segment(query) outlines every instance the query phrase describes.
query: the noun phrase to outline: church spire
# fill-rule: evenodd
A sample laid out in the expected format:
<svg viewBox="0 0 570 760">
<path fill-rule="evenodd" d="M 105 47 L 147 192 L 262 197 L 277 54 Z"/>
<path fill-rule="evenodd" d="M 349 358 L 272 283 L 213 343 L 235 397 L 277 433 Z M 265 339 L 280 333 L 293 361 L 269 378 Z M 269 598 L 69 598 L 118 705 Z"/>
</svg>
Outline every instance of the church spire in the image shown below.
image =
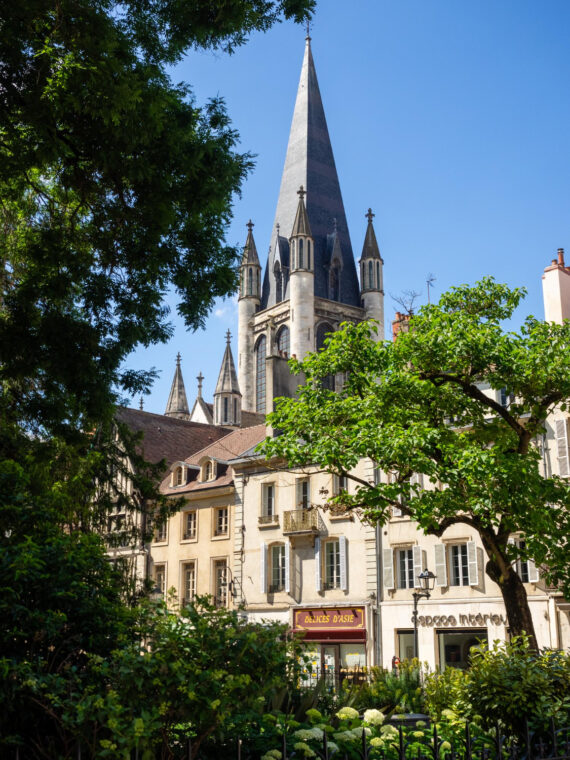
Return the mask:
<svg viewBox="0 0 570 760">
<path fill-rule="evenodd" d="M 297 209 L 296 192 L 301 184 L 307 192 L 306 209 L 315 246 L 314 267 L 314 291 L 316 297 L 328 298 L 328 270 L 330 255 L 327 238 L 335 218 L 342 257 L 342 269 L 343 283 L 341 301 L 358 307 L 360 303 L 358 280 L 340 187 L 313 58 L 311 47 L 310 35 L 307 36 L 303 61 L 273 228 L 277 226 L 288 235 L 293 228 Z M 277 285 L 273 278 L 274 261 L 271 256 L 265 275 L 261 308 L 273 306 L 276 302 Z M 274 257 L 278 241 L 274 232 L 271 248 Z"/>
<path fill-rule="evenodd" d="M 230 343 L 231 335 L 229 328 L 226 334 L 226 346 L 214 395 L 214 424 L 221 425 L 239 426 L 241 422 L 241 396 Z"/>
<path fill-rule="evenodd" d="M 165 412 L 165 416 L 169 416 L 184 419 L 190 419 L 190 415 L 181 369 L 181 356 L 178 352 L 176 360 L 176 368 L 167 405 Z"/>
</svg>

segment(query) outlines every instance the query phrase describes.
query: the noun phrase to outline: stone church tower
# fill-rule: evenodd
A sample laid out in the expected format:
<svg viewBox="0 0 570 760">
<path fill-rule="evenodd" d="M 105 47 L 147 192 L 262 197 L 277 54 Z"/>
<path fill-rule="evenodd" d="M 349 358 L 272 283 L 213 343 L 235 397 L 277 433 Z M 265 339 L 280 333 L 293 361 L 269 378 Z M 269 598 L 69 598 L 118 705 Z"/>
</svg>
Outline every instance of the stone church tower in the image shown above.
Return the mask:
<svg viewBox="0 0 570 760">
<path fill-rule="evenodd" d="M 377 319 L 379 340 L 384 338 L 382 261 L 372 222 L 373 215 L 370 209 L 360 265 L 361 280 L 359 284 L 340 188 L 310 45 L 310 37 L 307 37 L 305 50 L 266 268 L 261 286 L 261 270 L 250 221 L 240 271 L 238 354 L 238 377 L 243 409 L 264 413 L 272 411 L 274 397 L 294 395 L 297 381 L 289 372 L 287 360 L 292 354 L 301 360 L 307 353 L 321 348 L 327 334 L 336 330 L 343 321 L 359 321 L 370 318 Z"/>
</svg>

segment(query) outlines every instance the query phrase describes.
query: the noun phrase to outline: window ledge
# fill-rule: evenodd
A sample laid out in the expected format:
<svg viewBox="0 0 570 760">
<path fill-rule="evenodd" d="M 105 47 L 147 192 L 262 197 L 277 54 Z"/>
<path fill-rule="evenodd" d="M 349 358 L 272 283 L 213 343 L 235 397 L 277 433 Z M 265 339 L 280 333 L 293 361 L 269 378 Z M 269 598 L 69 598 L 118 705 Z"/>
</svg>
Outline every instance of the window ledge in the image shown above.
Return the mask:
<svg viewBox="0 0 570 760">
<path fill-rule="evenodd" d="M 211 540 L 225 540 L 229 539 L 229 532 L 227 533 L 216 535 L 212 535 Z"/>
<path fill-rule="evenodd" d="M 181 543 L 194 543 L 198 541 L 197 535 L 193 537 L 183 538 L 181 539 Z"/>
<path fill-rule="evenodd" d="M 258 525 L 259 529 L 275 528 L 279 526 L 279 519 L 276 515 L 270 518 L 266 516 L 259 516 L 258 521 Z"/>
<path fill-rule="evenodd" d="M 354 515 L 350 513 L 337 514 L 333 514 L 329 512 L 329 519 L 332 521 L 339 521 L 343 520 L 354 521 Z"/>
</svg>

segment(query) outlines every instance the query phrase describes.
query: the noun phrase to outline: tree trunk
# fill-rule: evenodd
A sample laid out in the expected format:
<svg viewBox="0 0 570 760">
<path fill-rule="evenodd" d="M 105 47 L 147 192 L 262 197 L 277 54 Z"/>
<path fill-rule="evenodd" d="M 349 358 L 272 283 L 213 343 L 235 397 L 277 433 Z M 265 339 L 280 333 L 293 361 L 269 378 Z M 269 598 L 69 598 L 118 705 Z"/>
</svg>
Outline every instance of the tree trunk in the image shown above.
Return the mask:
<svg viewBox="0 0 570 760">
<path fill-rule="evenodd" d="M 486 568 L 487 575 L 499 586 L 505 606 L 510 629 L 511 636 L 518 636 L 525 634 L 529 637 L 531 647 L 538 652 L 538 647 L 532 617 L 529 606 L 527 594 L 523 583 L 517 572 L 511 565 L 509 560 L 503 555 L 497 556 L 497 547 L 495 539 L 491 542 L 485 540 L 485 536 L 481 535 L 487 553 L 491 558 L 488 562 Z"/>
</svg>

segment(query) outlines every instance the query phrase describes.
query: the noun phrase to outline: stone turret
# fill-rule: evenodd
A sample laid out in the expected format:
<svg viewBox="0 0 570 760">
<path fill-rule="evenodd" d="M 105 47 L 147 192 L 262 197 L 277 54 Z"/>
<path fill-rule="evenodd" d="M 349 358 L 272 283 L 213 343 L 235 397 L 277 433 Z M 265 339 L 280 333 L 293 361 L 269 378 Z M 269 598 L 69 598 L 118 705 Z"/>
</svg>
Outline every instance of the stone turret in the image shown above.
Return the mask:
<svg viewBox="0 0 570 760">
<path fill-rule="evenodd" d="M 378 323 L 378 332 L 375 338 L 380 341 L 384 339 L 384 316 L 383 263 L 372 222 L 374 215 L 370 208 L 366 215 L 368 222 L 360 263 L 361 283 L 361 297 L 367 319 L 375 319 Z"/>
<path fill-rule="evenodd" d="M 231 335 L 229 329 L 226 334 L 226 346 L 214 395 L 214 424 L 226 426 L 241 426 L 241 395 L 230 345 Z"/>
<path fill-rule="evenodd" d="M 242 407 L 247 410 L 254 410 L 254 339 L 252 319 L 259 307 L 261 292 L 261 268 L 252 231 L 254 225 L 250 220 L 247 225 L 248 233 L 240 267 L 240 290 L 238 304 L 238 369 L 239 387 L 242 391 Z"/>
<path fill-rule="evenodd" d="M 176 368 L 165 412 L 165 416 L 175 417 L 176 418 L 190 420 L 190 415 L 181 368 L 181 356 L 178 352 L 176 360 Z"/>
<path fill-rule="evenodd" d="M 298 192 L 299 200 L 290 240 L 290 326 L 291 354 L 301 360 L 314 348 L 314 243 L 304 200 L 305 192 L 302 186 Z"/>
</svg>

